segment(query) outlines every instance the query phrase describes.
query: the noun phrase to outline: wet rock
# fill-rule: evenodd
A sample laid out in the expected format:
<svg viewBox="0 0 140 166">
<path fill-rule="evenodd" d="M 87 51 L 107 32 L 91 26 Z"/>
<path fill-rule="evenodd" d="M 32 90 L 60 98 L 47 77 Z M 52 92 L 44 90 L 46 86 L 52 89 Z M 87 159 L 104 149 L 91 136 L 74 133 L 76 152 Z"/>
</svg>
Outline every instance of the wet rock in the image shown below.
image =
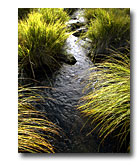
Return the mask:
<svg viewBox="0 0 140 166">
<path fill-rule="evenodd" d="M 86 22 L 86 19 L 83 17 L 84 11 L 82 8 L 73 13 L 72 17 L 70 18 L 75 18 L 79 20 L 81 22 Z"/>
<path fill-rule="evenodd" d="M 66 50 L 62 50 L 62 52 L 59 58 L 62 59 L 60 60 L 68 64 L 73 65 L 77 62 L 77 61 L 74 56 L 70 53 L 69 54 Z"/>
</svg>

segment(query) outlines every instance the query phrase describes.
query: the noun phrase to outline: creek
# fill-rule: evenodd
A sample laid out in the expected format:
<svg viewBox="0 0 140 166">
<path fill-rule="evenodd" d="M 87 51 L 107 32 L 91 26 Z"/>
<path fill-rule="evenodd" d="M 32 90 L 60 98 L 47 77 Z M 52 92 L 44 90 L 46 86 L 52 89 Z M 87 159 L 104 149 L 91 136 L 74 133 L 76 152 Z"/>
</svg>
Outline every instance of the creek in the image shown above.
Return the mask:
<svg viewBox="0 0 140 166">
<path fill-rule="evenodd" d="M 81 115 L 80 111 L 77 110 L 77 106 L 81 97 L 88 93 L 88 91 L 83 91 L 84 88 L 88 81 L 87 77 L 90 73 L 89 69 L 94 66 L 93 64 L 87 55 L 88 53 L 88 49 L 84 47 L 89 42 L 82 40 L 78 40 L 80 39 L 72 34 L 66 41 L 64 48 L 65 48 L 68 54 L 72 54 L 75 58 L 77 62 L 73 65 L 66 64 L 64 63 L 60 69 L 54 73 L 50 79 L 52 88 L 45 89 L 46 96 L 53 100 L 48 100 L 42 106 L 45 112 L 47 112 L 48 117 L 50 120 L 61 128 L 64 134 L 58 140 L 55 145 L 56 150 L 57 152 L 70 153 L 74 152 L 81 153 L 79 152 L 85 153 L 90 152 L 90 153 L 94 152 L 98 152 L 98 148 L 101 141 L 97 138 L 97 133 L 93 133 L 87 137 L 88 132 L 92 130 L 91 126 L 86 125 L 82 130 L 82 128 L 86 121 Z M 70 23 L 78 19 L 80 23 L 86 21 L 82 17 L 79 10 L 74 13 Z M 48 80 L 43 80 L 41 85 L 45 86 L 48 85 Z M 108 152 L 109 144 L 107 149 L 106 147 L 99 152 Z M 111 146 L 110 149 L 111 151 Z"/>
</svg>

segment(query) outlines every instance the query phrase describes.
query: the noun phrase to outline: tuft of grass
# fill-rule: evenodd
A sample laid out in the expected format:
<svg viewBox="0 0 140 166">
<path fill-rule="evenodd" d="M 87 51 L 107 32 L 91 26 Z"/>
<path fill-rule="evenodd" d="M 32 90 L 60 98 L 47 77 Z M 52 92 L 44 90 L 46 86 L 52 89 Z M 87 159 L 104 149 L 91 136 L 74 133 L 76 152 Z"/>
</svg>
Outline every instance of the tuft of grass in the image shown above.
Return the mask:
<svg viewBox="0 0 140 166">
<path fill-rule="evenodd" d="M 96 19 L 97 16 L 100 15 L 100 10 L 103 10 L 110 13 L 111 12 L 112 12 L 117 15 L 122 15 L 120 16 L 125 15 L 130 15 L 130 9 L 128 8 L 85 8 L 84 11 L 84 16 L 87 20 L 88 23 L 91 23 L 89 22 L 95 19 Z"/>
<path fill-rule="evenodd" d="M 84 116 L 88 118 L 88 119 L 94 127 L 92 131 L 89 134 L 97 130 L 99 135 L 102 139 L 102 143 L 108 135 L 113 135 L 119 139 L 118 144 L 119 148 L 125 147 L 129 152 L 130 146 L 130 59 L 129 55 L 123 54 L 119 52 L 113 51 L 111 56 L 109 56 L 107 60 L 103 63 L 99 63 L 96 67 L 89 69 L 94 71 L 89 75 L 89 84 L 84 88 L 90 90 L 89 94 L 83 97 L 81 106 L 78 108 Z"/>
<path fill-rule="evenodd" d="M 48 68 L 48 69 L 53 70 L 56 66 L 60 66 L 59 60 L 60 58 L 60 53 L 63 45 L 65 41 L 69 35 L 67 32 L 66 26 L 64 23 L 68 18 L 68 17 L 65 12 L 61 9 L 40 9 L 40 12 L 35 12 L 37 11 L 28 14 L 28 18 L 19 21 L 18 26 L 18 46 L 19 64 L 20 68 L 27 69 L 29 70 L 27 71 L 32 73 L 33 77 L 35 77 L 35 70 L 40 67 L 41 67 L 45 64 Z M 49 14 L 49 16 L 48 17 L 45 15 Z"/>
<path fill-rule="evenodd" d="M 18 91 L 19 95 L 18 104 L 18 151 L 21 153 L 42 153 L 40 152 L 49 153 L 54 153 L 54 148 L 52 144 L 49 140 L 53 140 L 53 136 L 55 135 L 59 135 L 59 131 L 58 127 L 51 122 L 47 119 L 46 114 L 42 113 L 41 112 L 36 110 L 33 103 L 36 102 L 40 101 L 41 97 L 40 95 L 35 92 L 35 88 L 33 88 L 19 87 Z"/>
<path fill-rule="evenodd" d="M 107 53 L 106 48 L 111 48 L 112 46 L 116 48 L 118 48 L 124 46 L 125 42 L 130 40 L 130 9 L 123 9 L 107 8 L 105 9 L 97 8 L 95 9 L 85 9 L 85 16 L 89 21 L 88 30 L 86 36 L 87 37 L 91 39 L 93 43 L 93 47 L 94 53 L 95 54 Z"/>
<path fill-rule="evenodd" d="M 96 12 L 97 8 L 85 8 L 84 11 L 84 16 L 86 19 L 88 23 L 89 24 L 91 20 L 95 19 Z"/>
<path fill-rule="evenodd" d="M 40 8 L 39 11 L 43 16 L 43 18 L 47 24 L 53 24 L 59 20 L 61 23 L 64 23 L 69 20 L 70 17 L 68 15 L 66 11 L 62 8 Z"/>
</svg>

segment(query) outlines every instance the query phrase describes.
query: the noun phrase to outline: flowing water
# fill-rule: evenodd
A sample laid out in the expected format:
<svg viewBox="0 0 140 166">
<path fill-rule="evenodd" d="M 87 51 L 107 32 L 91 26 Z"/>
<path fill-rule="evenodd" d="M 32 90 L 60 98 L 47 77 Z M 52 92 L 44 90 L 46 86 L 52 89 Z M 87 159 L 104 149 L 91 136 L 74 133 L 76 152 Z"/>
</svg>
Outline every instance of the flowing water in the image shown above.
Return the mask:
<svg viewBox="0 0 140 166">
<path fill-rule="evenodd" d="M 93 64 L 87 56 L 86 57 L 87 51 L 82 46 L 83 42 L 81 41 L 77 43 L 78 38 L 72 35 L 67 39 L 66 43 L 67 47 L 67 51 L 73 54 L 77 61 L 74 66 L 72 65 L 64 64 L 59 71 L 56 72 L 53 76 L 52 82 L 53 86 L 54 89 L 47 89 L 47 93 L 51 98 L 56 100 L 50 100 L 47 104 L 46 108 L 50 114 L 50 118 L 53 117 L 53 121 L 59 126 L 60 126 L 66 135 L 69 146 L 63 145 L 65 146 L 63 150 L 61 146 L 61 151 L 74 152 L 86 152 L 91 151 L 91 150 L 90 146 L 94 143 L 92 139 L 91 139 L 90 143 L 89 141 L 90 135 L 88 139 L 87 137 L 86 139 L 86 131 L 82 132 L 80 130 L 84 124 L 85 123 L 82 118 L 79 111 L 76 108 L 80 99 L 83 95 L 87 93 L 88 92 L 82 92 L 87 82 L 86 79 L 87 74 L 89 73 L 88 69 L 93 66 Z M 87 140 L 88 141 L 88 145 L 86 145 Z"/>
<path fill-rule="evenodd" d="M 63 136 L 59 138 L 55 146 L 58 152 L 98 152 L 99 142 L 96 134 L 92 134 L 88 136 L 85 135 L 92 129 L 89 126 L 82 128 L 85 123 L 85 121 L 78 110 L 77 111 L 77 106 L 79 101 L 82 96 L 88 93 L 87 90 L 83 92 L 84 86 L 88 83 L 87 76 L 89 73 L 89 69 L 94 66 L 91 60 L 87 57 L 88 49 L 83 47 L 86 43 L 86 41 L 80 40 L 75 36 L 71 35 L 67 40 L 65 46 L 66 51 L 71 54 L 76 58 L 77 62 L 73 65 L 63 64 L 61 68 L 56 72 L 53 75 L 51 79 L 53 89 L 46 89 L 46 96 L 51 98 L 54 100 L 47 100 L 46 104 L 44 104 L 44 111 L 46 111 L 50 120 L 57 125 L 61 127 L 63 132 Z M 48 81 L 42 81 L 42 85 L 48 85 Z"/>
</svg>

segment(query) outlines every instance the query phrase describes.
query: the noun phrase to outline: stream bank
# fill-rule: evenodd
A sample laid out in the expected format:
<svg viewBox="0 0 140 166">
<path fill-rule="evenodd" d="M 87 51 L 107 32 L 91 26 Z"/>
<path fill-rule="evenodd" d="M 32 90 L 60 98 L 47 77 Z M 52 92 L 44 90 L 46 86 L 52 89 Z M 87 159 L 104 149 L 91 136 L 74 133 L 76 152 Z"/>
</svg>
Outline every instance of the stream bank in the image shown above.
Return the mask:
<svg viewBox="0 0 140 166">
<path fill-rule="evenodd" d="M 87 121 L 82 117 L 80 113 L 77 109 L 78 101 L 79 103 L 80 98 L 88 93 L 88 91 L 83 91 L 84 87 L 88 82 L 87 78 L 90 73 L 89 69 L 94 66 L 93 64 L 88 56 L 88 48 L 82 47 L 89 44 L 88 39 L 87 41 L 81 40 L 80 41 L 76 34 L 75 37 L 73 33 L 66 41 L 64 48 L 67 54 L 73 55 L 77 62 L 73 65 L 66 64 L 64 63 L 61 68 L 54 73 L 49 80 L 45 79 L 41 82 L 41 86 L 48 86 L 49 82 L 52 88 L 45 89 L 45 95 L 46 96 L 54 100 L 46 100 L 46 104 L 42 104 L 41 109 L 46 112 L 50 120 L 61 128 L 64 134 L 60 137 L 58 139 L 55 144 L 56 152 L 67 153 L 86 153 L 109 152 L 114 152 L 113 147 L 111 141 L 102 147 L 103 148 L 98 149 L 100 144 L 100 140 L 95 132 L 88 136 L 86 135 L 92 130 L 92 126 L 87 125 L 82 129 L 83 126 Z M 82 10 L 78 10 L 72 15 L 72 19 L 69 21 L 72 27 L 77 27 L 75 29 L 78 33 L 79 26 L 72 25 L 78 22 L 83 26 L 85 25 L 85 19 L 81 16 Z"/>
</svg>

